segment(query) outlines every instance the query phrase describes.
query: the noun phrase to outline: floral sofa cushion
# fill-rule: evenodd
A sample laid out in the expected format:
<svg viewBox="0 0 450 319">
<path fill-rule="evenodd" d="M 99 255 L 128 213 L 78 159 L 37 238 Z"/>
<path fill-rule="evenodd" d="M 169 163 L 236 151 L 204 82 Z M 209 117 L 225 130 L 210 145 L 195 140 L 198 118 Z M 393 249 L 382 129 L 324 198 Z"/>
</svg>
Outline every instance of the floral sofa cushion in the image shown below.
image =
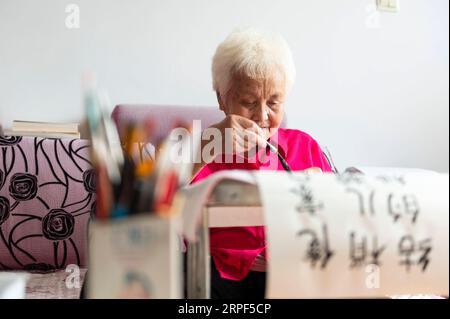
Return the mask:
<svg viewBox="0 0 450 319">
<path fill-rule="evenodd" d="M 34 137 L 16 137 L 0 136 L 0 270 L 9 270 L 50 271 L 64 268 L 70 264 L 76 264 L 82 267 L 86 266 L 86 250 L 88 222 L 95 209 L 95 177 L 89 158 L 89 141 L 75 139 L 46 139 Z"/>
</svg>

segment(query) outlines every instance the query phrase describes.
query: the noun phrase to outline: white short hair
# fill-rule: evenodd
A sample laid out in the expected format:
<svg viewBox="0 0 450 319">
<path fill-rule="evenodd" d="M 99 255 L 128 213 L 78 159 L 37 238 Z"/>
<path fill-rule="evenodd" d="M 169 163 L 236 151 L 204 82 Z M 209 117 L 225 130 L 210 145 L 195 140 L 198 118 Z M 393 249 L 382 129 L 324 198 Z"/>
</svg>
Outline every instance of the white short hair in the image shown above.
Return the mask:
<svg viewBox="0 0 450 319">
<path fill-rule="evenodd" d="M 231 33 L 217 48 L 212 63 L 213 90 L 224 95 L 230 87 L 230 81 L 234 74 L 243 74 L 252 78 L 257 79 L 266 78 L 271 75 L 277 68 L 283 72 L 286 80 L 286 91 L 290 90 L 295 80 L 296 74 L 296 70 L 291 51 L 286 41 L 281 35 L 263 32 L 249 27 L 248 29 L 238 30 Z"/>
</svg>

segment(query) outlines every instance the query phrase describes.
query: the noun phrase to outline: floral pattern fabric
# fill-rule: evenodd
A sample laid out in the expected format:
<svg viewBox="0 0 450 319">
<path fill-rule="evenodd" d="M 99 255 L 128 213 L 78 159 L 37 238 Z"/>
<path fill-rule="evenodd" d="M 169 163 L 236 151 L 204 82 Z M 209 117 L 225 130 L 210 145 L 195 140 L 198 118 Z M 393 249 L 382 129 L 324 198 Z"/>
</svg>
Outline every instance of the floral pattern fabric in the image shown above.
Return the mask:
<svg viewBox="0 0 450 319">
<path fill-rule="evenodd" d="M 10 270 L 51 271 L 64 268 L 71 263 L 84 267 L 86 263 L 87 224 L 95 209 L 95 191 L 96 183 L 89 156 L 89 141 L 75 139 L 46 139 L 35 137 L 18 137 L 0 136 L 0 270 Z"/>
</svg>

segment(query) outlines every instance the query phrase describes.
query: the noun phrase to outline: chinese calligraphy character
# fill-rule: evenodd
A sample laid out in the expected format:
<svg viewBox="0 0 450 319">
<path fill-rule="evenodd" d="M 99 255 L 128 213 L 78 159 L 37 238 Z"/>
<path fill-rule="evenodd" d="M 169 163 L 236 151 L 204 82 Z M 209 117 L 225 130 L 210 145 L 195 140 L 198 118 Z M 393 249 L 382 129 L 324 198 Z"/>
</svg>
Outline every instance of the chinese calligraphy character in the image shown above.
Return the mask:
<svg viewBox="0 0 450 319">
<path fill-rule="evenodd" d="M 299 237 L 306 236 L 310 236 L 311 240 L 309 241 L 308 248 L 306 254 L 305 260 L 310 262 L 312 268 L 316 268 L 316 264 L 320 262 L 320 268 L 325 269 L 329 261 L 334 254 L 334 252 L 330 249 L 328 235 L 327 230 L 327 226 L 324 224 L 322 229 L 323 235 L 323 241 L 321 241 L 314 230 L 308 229 L 301 230 L 298 234 Z"/>
<path fill-rule="evenodd" d="M 404 256 L 404 259 L 400 261 L 400 265 L 405 265 L 407 271 L 409 272 L 410 268 L 415 264 L 420 265 L 423 273 L 428 266 L 430 261 L 429 255 L 432 250 L 431 241 L 431 237 L 420 241 L 417 248 L 415 240 L 412 235 L 407 235 L 402 237 L 400 241 L 398 246 L 399 254 Z M 417 255 L 419 254 L 419 259 L 418 257 L 416 262 L 413 257 Z"/>
<path fill-rule="evenodd" d="M 402 185 L 406 185 L 406 182 L 404 176 L 400 175 L 379 175 L 374 178 L 377 180 L 384 183 L 397 183 Z"/>
<path fill-rule="evenodd" d="M 296 206 L 296 210 L 301 213 L 304 212 L 309 212 L 312 216 L 317 210 L 321 210 L 323 207 L 323 203 L 319 201 L 319 202 L 316 201 L 313 194 L 311 190 L 303 185 L 304 184 L 299 184 L 299 187 L 296 189 L 291 189 L 291 192 L 295 194 L 300 197 L 300 203 Z"/>
<path fill-rule="evenodd" d="M 415 223 L 419 214 L 420 210 L 418 202 L 416 198 L 413 194 L 406 194 L 401 196 L 391 193 L 388 197 L 388 212 L 393 218 L 395 223 L 402 215 L 411 215 L 411 219 L 413 223 Z"/>
<path fill-rule="evenodd" d="M 363 175 L 358 173 L 346 172 L 342 173 L 344 174 L 336 175 L 336 180 L 342 184 L 347 186 L 348 185 L 353 183 L 354 184 L 362 184 L 363 182 Z"/>
<path fill-rule="evenodd" d="M 361 191 L 357 189 L 353 188 L 349 188 L 345 190 L 350 193 L 354 193 L 358 197 L 360 213 L 362 216 L 366 216 L 366 211 L 370 211 L 370 215 L 374 215 L 375 213 L 373 202 L 374 200 L 375 191 L 370 191 L 368 198 L 368 202 L 366 202 L 366 199 Z"/>
<path fill-rule="evenodd" d="M 356 242 L 356 237 L 355 232 L 350 232 L 350 256 L 351 262 L 350 267 L 357 267 L 361 266 L 366 263 L 368 257 L 368 252 L 367 237 L 364 235 L 359 243 Z M 378 241 L 376 236 L 374 236 L 372 242 L 372 249 L 370 253 L 371 261 L 367 264 L 374 264 L 379 266 L 380 262 L 379 260 L 381 253 L 385 250 L 386 246 L 384 245 L 378 248 Z"/>
</svg>

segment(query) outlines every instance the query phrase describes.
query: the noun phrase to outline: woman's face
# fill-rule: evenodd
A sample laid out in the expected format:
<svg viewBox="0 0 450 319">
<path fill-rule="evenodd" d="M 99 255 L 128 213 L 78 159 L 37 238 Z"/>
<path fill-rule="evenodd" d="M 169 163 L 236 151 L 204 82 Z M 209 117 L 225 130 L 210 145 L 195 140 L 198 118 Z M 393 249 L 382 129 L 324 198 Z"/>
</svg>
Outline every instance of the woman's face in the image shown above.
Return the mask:
<svg viewBox="0 0 450 319">
<path fill-rule="evenodd" d="M 233 77 L 231 87 L 223 100 L 219 95 L 220 109 L 227 114 L 234 114 L 242 116 L 253 121 L 262 128 L 268 138 L 274 135 L 281 124 L 284 114 L 284 102 L 286 91 L 286 82 L 284 77 L 281 72 L 274 72 L 271 76 L 261 80 L 253 79 L 244 75 L 238 75 Z"/>
</svg>

